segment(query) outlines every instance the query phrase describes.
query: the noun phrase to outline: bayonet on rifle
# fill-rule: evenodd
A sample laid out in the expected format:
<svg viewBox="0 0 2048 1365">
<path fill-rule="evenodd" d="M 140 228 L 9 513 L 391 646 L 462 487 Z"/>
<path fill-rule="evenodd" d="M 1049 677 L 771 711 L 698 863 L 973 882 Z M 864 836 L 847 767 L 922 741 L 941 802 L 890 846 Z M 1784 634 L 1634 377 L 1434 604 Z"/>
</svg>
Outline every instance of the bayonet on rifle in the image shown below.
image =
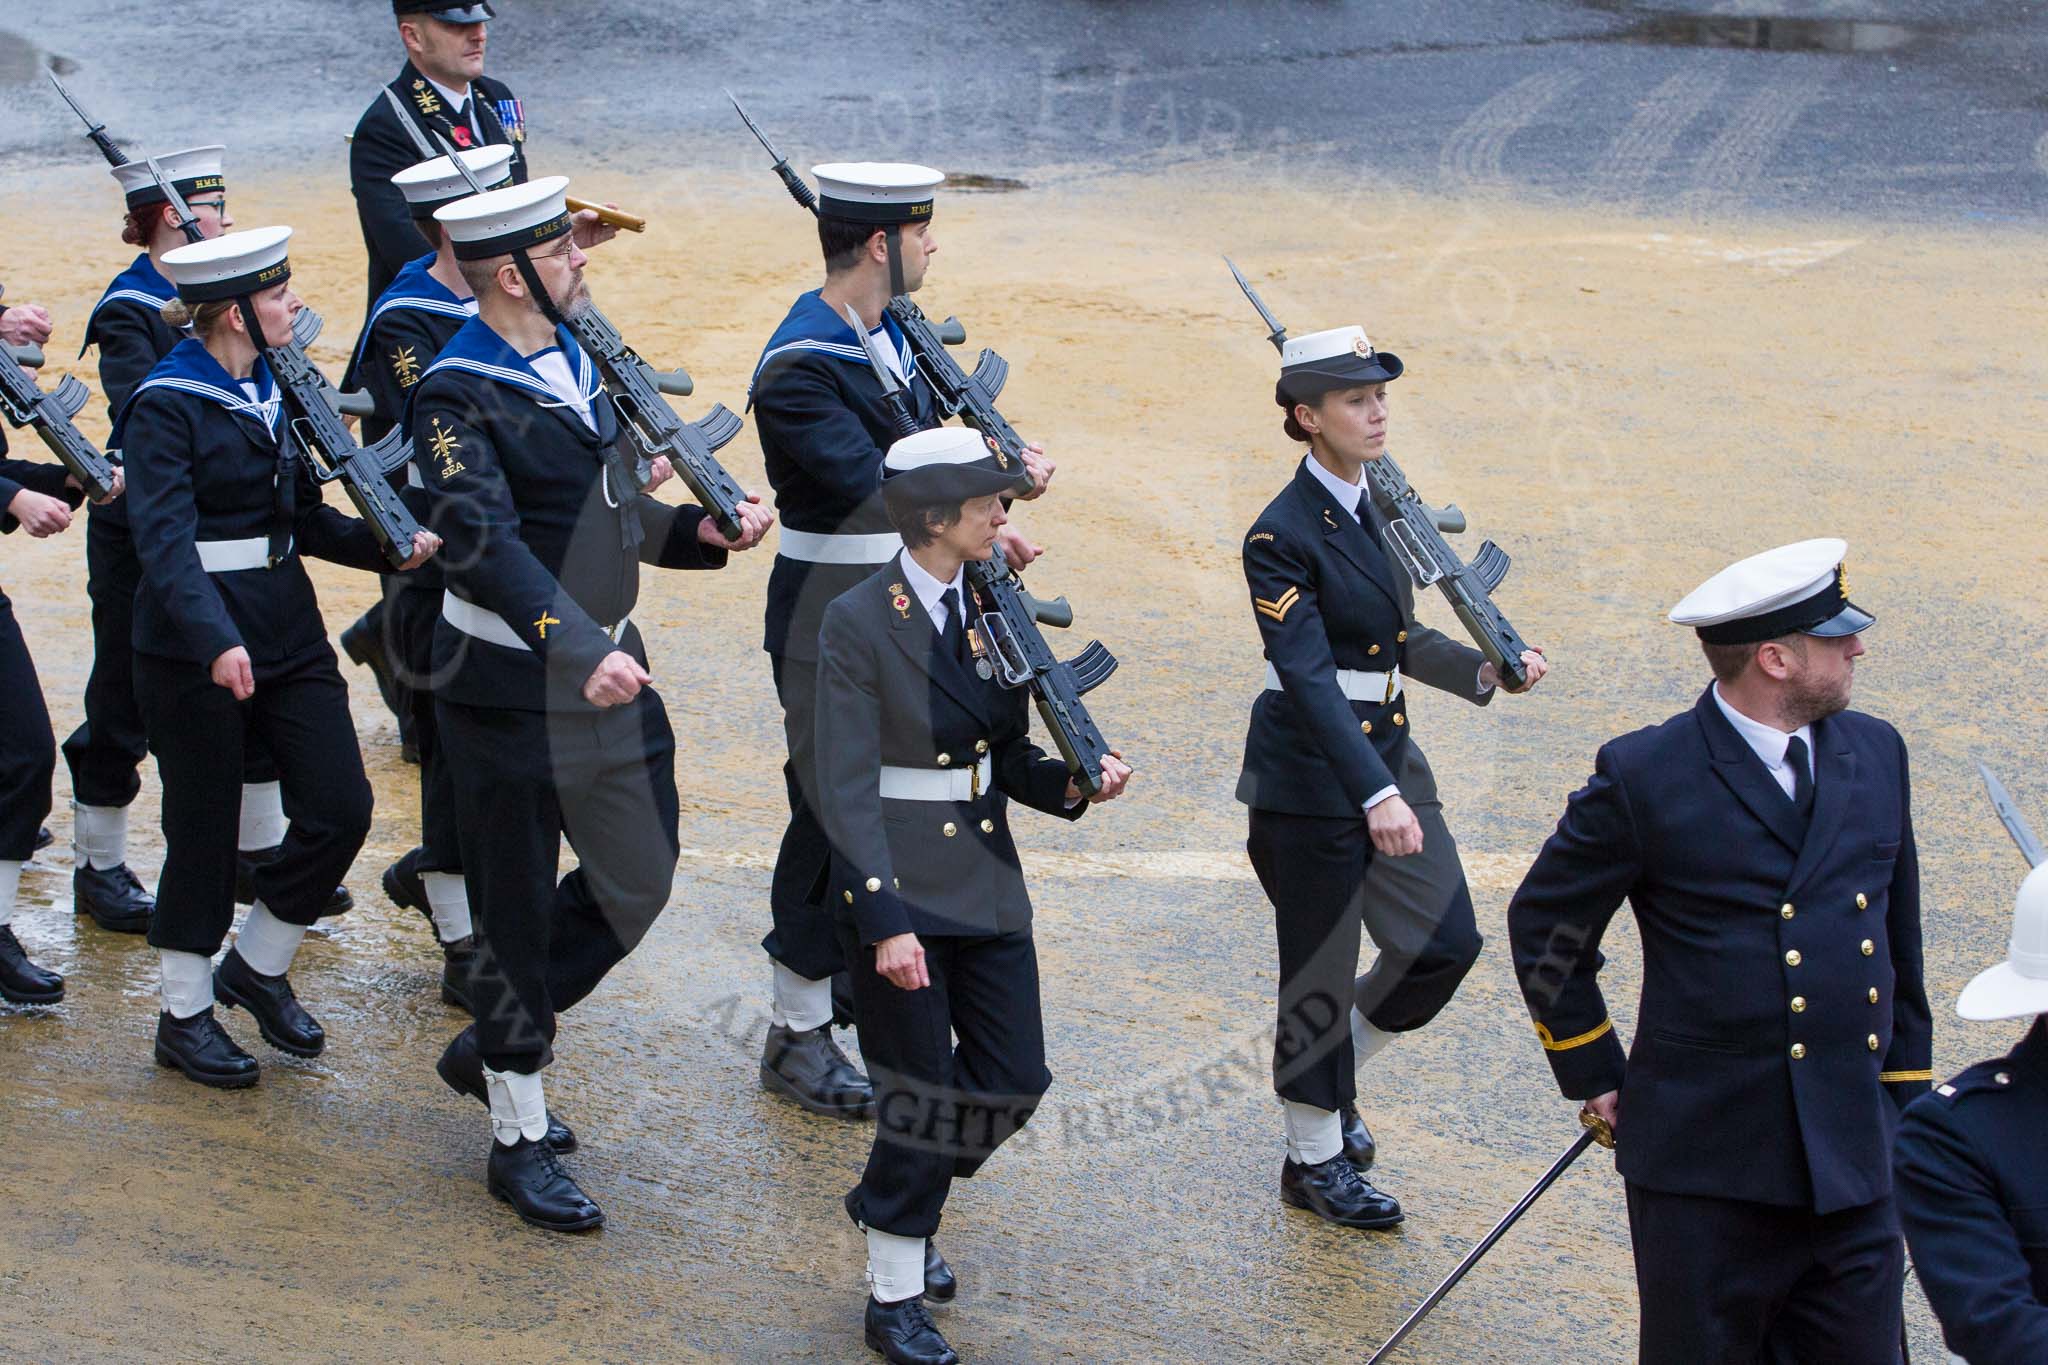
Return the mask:
<svg viewBox="0 0 2048 1365">
<path fill-rule="evenodd" d="M 746 125 L 774 161 L 773 170 L 781 179 L 791 195 L 800 206 L 814 215 L 818 214 L 818 202 L 815 194 L 772 144 L 765 133 L 748 114 L 728 88 L 724 93 Z"/>
<path fill-rule="evenodd" d="M 1979 760 L 1978 768 L 1998 817 L 2031 867 L 2038 867 L 2048 860 L 2048 853 L 2003 785 L 1986 764 Z"/>
</svg>

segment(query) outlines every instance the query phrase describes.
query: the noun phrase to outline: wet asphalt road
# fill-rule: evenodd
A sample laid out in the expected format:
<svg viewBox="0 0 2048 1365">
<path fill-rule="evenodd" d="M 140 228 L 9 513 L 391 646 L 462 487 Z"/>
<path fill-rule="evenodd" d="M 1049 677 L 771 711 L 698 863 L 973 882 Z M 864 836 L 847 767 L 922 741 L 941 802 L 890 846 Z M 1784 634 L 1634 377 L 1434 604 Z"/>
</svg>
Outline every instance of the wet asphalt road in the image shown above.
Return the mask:
<svg viewBox="0 0 2048 1365">
<path fill-rule="evenodd" d="M 1049 180 L 1155 164 L 1279 159 L 1309 181 L 1365 176 L 1425 190 L 1500 186 L 1610 205 L 1707 214 L 1744 209 L 1844 211 L 1907 219 L 2032 221 L 2043 207 L 2048 19 L 2041 4 L 1823 0 L 1645 5 L 1626 0 L 1444 0 L 1398 5 L 1296 0 L 1254 5 L 1053 0 L 999 6 L 948 0 L 703 5 L 656 0 L 502 0 L 489 66 L 525 98 L 537 148 L 569 147 L 581 164 L 648 162 L 729 170 L 759 159 L 718 92 L 737 89 L 797 160 L 916 156 L 955 172 Z M 397 46 L 382 0 L 271 0 L 258 9 L 224 0 L 186 0 L 170 33 L 154 22 L 162 11 L 127 0 L 72 0 L 55 7 L 10 6 L 0 32 L 0 173 L 86 155 L 65 110 L 31 80 L 34 63 L 52 53 L 113 131 L 165 147 L 221 138 L 243 166 L 344 167 L 341 137 L 395 66 Z M 238 106 L 223 115 L 179 93 L 218 84 Z"/>
</svg>

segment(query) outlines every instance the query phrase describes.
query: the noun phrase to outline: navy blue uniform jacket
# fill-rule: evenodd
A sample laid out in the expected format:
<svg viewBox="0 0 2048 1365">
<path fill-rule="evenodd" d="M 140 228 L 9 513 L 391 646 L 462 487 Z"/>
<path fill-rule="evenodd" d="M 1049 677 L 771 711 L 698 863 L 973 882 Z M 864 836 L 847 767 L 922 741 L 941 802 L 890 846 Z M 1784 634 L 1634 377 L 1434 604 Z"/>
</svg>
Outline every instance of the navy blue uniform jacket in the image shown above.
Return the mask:
<svg viewBox="0 0 2048 1365">
<path fill-rule="evenodd" d="M 99 348 L 98 372 L 111 423 L 120 414 L 139 385 L 184 336 L 161 317 L 162 306 L 175 297 L 175 288 L 156 268 L 147 252 L 142 253 L 109 285 L 89 317 L 80 354 L 93 345 Z M 128 523 L 128 500 L 124 498 L 93 508 L 92 516 L 124 528 Z M 117 447 L 106 453 L 117 462 L 123 457 Z"/>
<path fill-rule="evenodd" d="M 758 364 L 749 397 L 779 518 L 786 529 L 824 534 L 893 534 L 879 499 L 882 461 L 896 435 L 880 383 L 853 329 L 812 291 L 799 297 L 769 342 Z M 818 659 L 818 633 L 824 610 L 835 598 L 873 574 L 874 564 L 816 564 L 777 554 L 770 573 L 765 614 L 764 647 L 769 653 L 806 661 Z M 910 380 L 906 390 L 920 427 L 934 426 L 940 420 L 935 398 L 895 320 L 884 314 L 884 331 Z"/>
<path fill-rule="evenodd" d="M 1049 756 L 1030 739 L 1026 691 L 1005 689 L 961 666 L 943 645 L 923 606 L 904 584 L 901 564 L 890 562 L 833 602 L 825 612 L 820 648 L 816 720 L 820 818 L 834 849 L 827 901 L 834 911 L 853 920 L 863 945 L 909 931 L 928 936 L 986 936 L 1019 931 L 1030 925 L 1031 907 L 1006 817 L 1010 799 L 1066 819 L 1079 819 L 1089 805 L 1064 806 L 1069 774 L 1063 758 Z M 957 771 L 975 765 L 984 752 L 992 763 L 991 784 L 967 801 L 885 800 L 877 791 L 881 765 Z"/>
<path fill-rule="evenodd" d="M 1948 1348 L 1974 1365 L 2048 1361 L 2048 1023 L 2039 1018 L 2010 1056 L 1975 1065 L 1907 1107 L 1894 1148 L 1899 1211 L 1917 1275 L 1943 1327 Z"/>
<path fill-rule="evenodd" d="M 283 426 L 266 364 L 255 363 L 260 404 L 254 406 L 196 338 L 180 342 L 138 387 L 116 423 L 113 439 L 125 451 L 132 532 L 143 575 L 136 596 L 132 642 L 138 652 L 205 665 L 235 646 L 245 647 L 255 663 L 276 662 L 324 640 L 326 632 L 303 554 L 374 572 L 388 567 L 366 525 L 325 504 L 303 458 L 279 444 Z M 293 553 L 273 567 L 208 574 L 194 543 L 268 537 L 276 524 L 280 477 L 285 479 Z"/>
<path fill-rule="evenodd" d="M 1920 895 L 1905 744 L 1889 723 L 1849 710 L 1813 724 L 1816 793 L 1810 828 L 1801 830 L 1794 804 L 1720 710 L 1709 688 L 1691 711 L 1604 744 L 1589 783 L 1575 794 L 1508 907 L 1515 970 L 1563 1094 L 1578 1100 L 1620 1089 L 1617 1164 L 1622 1176 L 1652 1189 L 1832 1212 L 1877 1201 L 1891 1194 L 1890 1146 L 1897 1110 L 1931 1083 L 1931 1025 L 1922 979 Z M 1602 934 L 1625 898 L 1634 910 L 1643 948 L 1643 988 L 1627 1061 L 1597 981 Z"/>
<path fill-rule="evenodd" d="M 594 368 L 565 327 L 556 336 L 598 424 L 594 433 L 480 317 L 466 323 L 412 391 L 410 426 L 427 491 L 430 528 L 442 537 L 446 589 L 500 616 L 527 647 L 524 651 L 464 634 L 443 618 L 435 628 L 433 663 L 436 696 L 465 706 L 592 712 L 581 688 L 606 654 L 623 649 L 644 667 L 647 659 L 637 626 L 628 625 L 615 641 L 607 631 L 629 616 L 637 600 L 640 563 L 690 570 L 723 567 L 728 554 L 697 539 L 702 508 L 672 506 L 633 491 L 624 479 L 624 461 L 611 451 L 621 430 Z"/>
</svg>

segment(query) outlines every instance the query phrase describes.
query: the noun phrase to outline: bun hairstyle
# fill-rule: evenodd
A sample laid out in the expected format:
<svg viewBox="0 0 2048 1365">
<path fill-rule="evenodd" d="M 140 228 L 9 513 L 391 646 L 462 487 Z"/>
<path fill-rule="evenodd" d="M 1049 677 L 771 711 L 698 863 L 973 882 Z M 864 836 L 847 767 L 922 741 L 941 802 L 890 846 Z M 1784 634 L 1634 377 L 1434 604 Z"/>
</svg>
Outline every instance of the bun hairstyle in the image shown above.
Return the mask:
<svg viewBox="0 0 2048 1365">
<path fill-rule="evenodd" d="M 128 211 L 125 216 L 121 234 L 122 243 L 129 245 L 147 247 L 151 230 L 145 220 L 157 215 L 163 206 L 159 204 Z"/>
<path fill-rule="evenodd" d="M 219 323 L 235 306 L 235 300 L 218 300 L 193 306 L 174 296 L 161 306 L 160 315 L 167 324 L 176 329 L 190 329 L 194 335 L 203 339 L 210 336 Z"/>
<path fill-rule="evenodd" d="M 1283 419 L 1283 432 L 1290 441 L 1305 444 L 1310 443 L 1310 436 L 1297 422 L 1290 405 Z"/>
<path fill-rule="evenodd" d="M 1291 382 L 1284 378 L 1275 385 L 1275 401 L 1283 410 L 1283 432 L 1288 440 L 1303 444 L 1310 444 L 1310 435 L 1298 424 L 1293 411 L 1298 404 L 1318 407 L 1323 396 L 1332 385 L 1325 383 L 1319 384 L 1312 379 L 1296 378 Z"/>
</svg>

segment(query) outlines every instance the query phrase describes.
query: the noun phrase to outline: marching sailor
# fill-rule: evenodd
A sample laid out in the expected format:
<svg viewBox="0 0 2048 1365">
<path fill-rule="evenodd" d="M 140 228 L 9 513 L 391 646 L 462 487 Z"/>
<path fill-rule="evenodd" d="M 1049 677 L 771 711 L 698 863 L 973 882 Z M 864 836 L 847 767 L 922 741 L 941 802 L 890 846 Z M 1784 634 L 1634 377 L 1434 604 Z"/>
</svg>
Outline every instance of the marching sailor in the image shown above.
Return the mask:
<svg viewBox="0 0 2048 1365">
<path fill-rule="evenodd" d="M 1268 664 L 1265 689 L 1254 703 L 1236 797 L 1249 807 L 1249 857 L 1274 910 L 1280 969 L 1274 1077 L 1283 1105 L 1287 1155 L 1281 1174 L 1281 1201 L 1347 1227 L 1380 1228 L 1402 1220 L 1400 1204 L 1364 1179 L 1377 1148 L 1356 1107 L 1356 1070 L 1397 1035 L 1423 1027 L 1447 1004 L 1482 947 L 1456 845 L 1445 823 L 1432 771 L 1414 737 L 1404 682 L 1419 681 L 1479 706 L 1490 703 L 1499 676 L 1481 653 L 1415 621 L 1413 582 L 1387 548 L 1388 527 L 1366 486 L 1366 466 L 1386 453 L 1389 384 L 1404 372 L 1399 357 L 1373 348 L 1362 329 L 1351 325 L 1287 340 L 1276 392 L 1287 437 L 1310 447 L 1287 486 L 1254 521 L 1243 546 L 1243 566 Z M 1380 951 L 1371 970 L 1355 979 L 1362 926 Z M 1531 688 L 1547 671 L 1539 651 L 1522 659 Z"/>
<path fill-rule="evenodd" d="M 437 211 L 478 308 L 413 388 L 409 422 L 434 521 L 450 546 L 432 656 L 437 728 L 454 781 L 458 845 L 475 921 L 476 959 L 469 990 L 476 1022 L 451 1041 L 437 1067 L 447 1085 L 488 1105 L 493 1138 L 486 1185 L 531 1224 L 561 1232 L 597 1227 L 604 1217 L 556 1160 L 576 1139 L 547 1113 L 541 1073 L 552 1059 L 558 1014 L 580 1002 L 637 945 L 669 899 L 679 847 L 675 741 L 632 616 L 641 566 L 710 570 L 759 541 L 773 518 L 755 499 L 741 506 L 742 536 L 728 541 L 700 507 L 675 508 L 635 492 L 615 410 L 564 320 L 590 303 L 560 177 L 464 198 Z M 566 833 L 580 866 L 557 882 L 557 859 Z"/>
<path fill-rule="evenodd" d="M 0 588 L 0 694 L 8 699 L 0 709 L 0 998 L 15 1004 L 40 1005 L 62 1001 L 65 980 L 31 961 L 12 928 L 22 868 L 36 848 L 42 821 L 49 811 L 55 758 L 54 737 L 39 680 L 7 594 Z M 66 531 L 83 494 L 60 463 L 0 458 L 0 534 L 25 529 L 31 537 L 42 538 Z M 19 310 L 24 322 L 42 311 L 32 306 Z M 117 465 L 116 487 L 109 500 L 120 497 L 122 477 Z M 0 457 L 8 450 L 4 430 L 0 430 Z"/>
<path fill-rule="evenodd" d="M 145 933 L 155 901 L 126 865 L 127 810 L 141 786 L 138 768 L 148 748 L 134 682 L 133 612 L 140 572 L 125 499 L 94 508 L 86 529 L 87 590 L 92 602 L 93 662 L 84 697 L 84 721 L 62 744 L 74 791 L 74 906 L 105 930 Z M 140 383 L 185 335 L 162 315 L 177 293 L 162 269 L 163 257 L 187 241 L 169 201 L 145 162 L 132 162 L 111 169 L 126 199 L 122 240 L 144 250 L 111 282 L 88 319 L 84 347 L 98 347 L 98 371 L 111 422 L 117 418 Z M 252 733 L 245 748 L 236 881 L 236 901 L 249 903 L 255 867 L 278 859 L 286 827 L 277 772 L 260 735 Z M 156 161 L 193 214 L 205 239 L 217 238 L 234 224 L 227 207 L 223 146 L 209 146 L 167 153 Z M 341 914 L 353 905 L 346 887 L 336 887 L 322 914 Z"/>
<path fill-rule="evenodd" d="M 2008 959 L 1978 974 L 1956 999 L 1956 1014 L 1970 1021 L 2023 1020 L 2027 1029 L 2008 1055 L 1974 1065 L 1906 1107 L 1893 1150 L 1898 1204 L 1915 1271 L 1956 1358 L 1971 1365 L 2048 1360 L 2048 1156 L 2040 1137 L 2048 1128 L 2048 867 L 2036 867 L 2018 893 Z"/>
<path fill-rule="evenodd" d="M 822 896 L 831 853 L 816 815 L 814 726 L 819 623 L 828 603 L 896 557 L 902 546 L 877 498 L 884 454 L 897 430 L 864 346 L 845 318 L 849 307 L 859 316 L 902 383 L 906 405 L 922 427 L 941 420 L 935 396 L 899 326 L 885 311 L 891 297 L 917 291 L 939 246 L 931 229 L 935 190 L 945 177 L 927 166 L 890 163 L 837 163 L 814 167 L 825 283 L 797 298 L 757 363 L 750 399 L 771 485 L 784 523 L 768 585 L 764 641 L 783 714 L 788 757 L 783 770 L 790 811 L 771 882 L 772 929 L 762 942 L 773 963 L 772 1019 L 759 1069 L 763 1086 L 814 1113 L 851 1119 L 873 1113 L 873 1088 L 833 1042 L 833 977 L 846 969 Z M 1005 528 L 1005 549 L 1020 568 L 1037 548 Z M 1052 471 L 1046 463 L 1030 494 L 1035 497 Z"/>
<path fill-rule="evenodd" d="M 1875 619 L 1848 599 L 1844 541 L 1822 537 L 1754 555 L 1714 575 L 1671 610 L 1672 622 L 1695 629 L 1714 677 L 1689 711 L 1606 743 L 1509 905 L 1508 930 L 1521 989 L 1562 1093 L 1610 1125 L 1624 1182 L 1640 1303 L 1640 1354 L 1643 1361 L 1895 1361 L 1901 1340 L 1903 1253 L 1892 1194 L 1891 1143 L 1899 1109 L 1930 1086 L 1931 1027 L 1922 978 L 1920 896 L 1905 743 L 1889 723 L 1847 708 L 1863 632 Z M 1602 935 L 1625 899 L 1642 940 L 1643 990 L 1626 1056 L 1598 984 Z"/>
<path fill-rule="evenodd" d="M 410 718 L 408 731 L 420 764 L 421 843 L 385 870 L 382 884 L 394 903 L 426 915 L 443 950 L 442 998 L 453 1007 L 468 1008 L 466 974 L 474 951 L 472 922 L 455 830 L 454 790 L 435 726 L 431 690 L 432 646 L 443 586 L 438 560 L 413 573 L 384 574 L 383 652 Z M 407 264 L 374 308 L 350 369 L 375 402 L 376 414 L 363 420 L 365 440 L 377 441 L 403 420 L 410 392 L 447 343 L 477 312 L 477 303 L 462 275 L 451 244 L 433 213 L 472 194 L 468 181 L 446 156 L 411 166 L 393 178 L 424 234 L 436 241 L 438 249 Z M 511 183 L 511 148 L 491 146 L 458 152 L 477 183 L 493 188 Z M 409 461 L 392 476 L 402 498 L 423 526 L 431 511 L 418 465 Z"/>
<path fill-rule="evenodd" d="M 370 830 L 371 797 L 340 676 L 303 555 L 375 572 L 385 563 L 369 527 L 326 506 L 310 470 L 285 431 L 279 396 L 261 350 L 270 338 L 287 339 L 300 302 L 289 286 L 288 228 L 270 226 L 170 250 L 161 261 L 179 296 L 165 317 L 192 332 L 136 388 L 113 430 L 136 490 L 131 520 L 142 575 L 134 621 L 136 687 L 164 790 L 165 863 L 149 937 L 162 958 L 162 1006 L 155 1043 L 157 1060 L 206 1085 L 232 1089 L 256 1083 L 259 1069 L 214 1017 L 215 998 L 250 1011 L 267 1043 L 294 1056 L 314 1057 L 324 1049 L 325 1032 L 297 1000 L 287 972 L 307 928 L 318 919 Z M 260 735 L 277 766 L 288 824 L 281 857 L 255 869 L 253 908 L 217 971 L 211 961 L 232 923 L 242 761 L 248 736 Z M 410 566 L 425 562 L 439 542 L 421 531 Z"/>
<path fill-rule="evenodd" d="M 875 1079 L 878 1123 L 865 1173 L 844 1202 L 868 1245 L 867 1344 L 891 1361 L 938 1365 L 957 1360 L 925 1310 L 923 1298 L 952 1299 L 955 1278 L 932 1244 L 952 1180 L 973 1176 L 1004 1140 L 1023 1126 L 1049 1085 L 1029 900 L 1006 815 L 1011 799 L 1069 820 L 1123 792 L 1131 771 L 1116 755 L 1104 758 L 1102 788 L 1083 802 L 1064 761 L 1031 742 L 1026 695 L 992 680 L 976 625 L 982 605 L 965 583 L 964 562 L 989 558 L 1006 521 L 1001 495 L 1014 488 L 1015 471 L 972 429 L 941 427 L 898 440 L 887 453 L 882 494 L 905 548 L 826 608 L 818 641 L 817 732 L 818 811 L 832 849 L 827 898 L 852 979 L 860 1044 Z"/>
</svg>

